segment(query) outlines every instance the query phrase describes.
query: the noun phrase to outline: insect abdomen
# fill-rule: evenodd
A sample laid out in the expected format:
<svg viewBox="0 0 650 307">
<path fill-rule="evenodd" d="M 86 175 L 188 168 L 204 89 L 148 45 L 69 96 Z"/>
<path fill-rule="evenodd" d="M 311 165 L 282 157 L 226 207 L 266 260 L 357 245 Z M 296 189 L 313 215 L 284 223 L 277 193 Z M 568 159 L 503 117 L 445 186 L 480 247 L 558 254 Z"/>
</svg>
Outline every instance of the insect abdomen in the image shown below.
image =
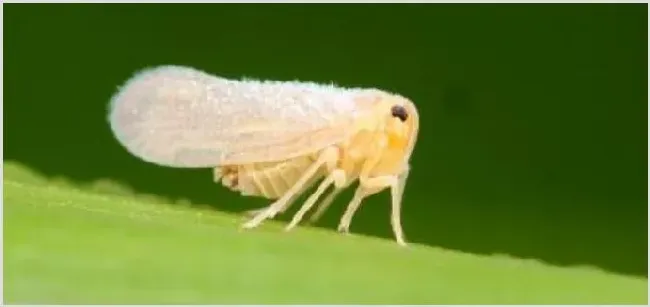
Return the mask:
<svg viewBox="0 0 650 307">
<path fill-rule="evenodd" d="M 258 196 L 273 199 L 277 199 L 287 192 L 289 188 L 294 185 L 304 172 L 315 160 L 310 156 L 303 156 L 292 159 L 278 162 L 261 163 L 233 166 L 225 166 L 216 168 L 214 180 L 221 183 L 232 190 L 240 192 L 243 196 Z"/>
</svg>

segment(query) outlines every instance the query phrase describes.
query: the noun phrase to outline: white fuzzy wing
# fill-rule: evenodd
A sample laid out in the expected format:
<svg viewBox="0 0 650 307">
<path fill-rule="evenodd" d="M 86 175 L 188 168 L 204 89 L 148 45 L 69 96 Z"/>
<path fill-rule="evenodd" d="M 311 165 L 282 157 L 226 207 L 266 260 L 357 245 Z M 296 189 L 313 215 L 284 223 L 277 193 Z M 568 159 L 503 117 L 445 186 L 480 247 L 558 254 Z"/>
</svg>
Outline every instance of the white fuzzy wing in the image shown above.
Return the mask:
<svg viewBox="0 0 650 307">
<path fill-rule="evenodd" d="M 112 131 L 119 142 L 132 154 L 148 162 L 171 167 L 212 167 L 221 165 L 284 160 L 316 151 L 346 138 L 359 112 L 354 100 L 355 90 L 308 83 L 224 79 L 192 68 L 177 66 L 162 66 L 140 72 L 130 79 L 113 97 L 110 104 L 109 120 Z"/>
</svg>

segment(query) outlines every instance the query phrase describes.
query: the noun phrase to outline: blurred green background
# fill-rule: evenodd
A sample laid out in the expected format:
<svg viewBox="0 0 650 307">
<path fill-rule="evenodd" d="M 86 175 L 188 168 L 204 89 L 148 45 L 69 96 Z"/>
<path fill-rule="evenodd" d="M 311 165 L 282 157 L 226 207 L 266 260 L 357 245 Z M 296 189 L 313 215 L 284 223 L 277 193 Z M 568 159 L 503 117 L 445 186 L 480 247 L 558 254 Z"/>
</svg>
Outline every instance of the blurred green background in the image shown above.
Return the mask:
<svg viewBox="0 0 650 307">
<path fill-rule="evenodd" d="M 409 96 L 421 110 L 421 134 L 413 158 L 413 169 L 405 195 L 403 222 L 408 241 L 479 254 L 502 254 L 538 259 L 557 265 L 586 265 L 626 274 L 647 276 L 647 5 L 643 4 L 511 4 L 297 5 L 222 4 L 182 5 L 15 4 L 4 6 L 4 61 L 5 161 L 18 161 L 44 174 L 113 193 L 124 192 L 102 187 L 101 181 L 122 182 L 134 193 L 156 195 L 174 202 L 214 205 L 218 210 L 239 211 L 268 204 L 266 200 L 241 197 L 211 182 L 210 170 L 183 170 L 162 168 L 136 160 L 114 141 L 106 121 L 106 104 L 119 85 L 141 68 L 165 64 L 188 65 L 225 77 L 332 82 L 346 86 L 373 86 Z M 352 231 L 391 239 L 388 192 L 369 199 L 352 223 Z M 333 228 L 352 192 L 347 192 L 329 212 L 320 226 Z"/>
</svg>

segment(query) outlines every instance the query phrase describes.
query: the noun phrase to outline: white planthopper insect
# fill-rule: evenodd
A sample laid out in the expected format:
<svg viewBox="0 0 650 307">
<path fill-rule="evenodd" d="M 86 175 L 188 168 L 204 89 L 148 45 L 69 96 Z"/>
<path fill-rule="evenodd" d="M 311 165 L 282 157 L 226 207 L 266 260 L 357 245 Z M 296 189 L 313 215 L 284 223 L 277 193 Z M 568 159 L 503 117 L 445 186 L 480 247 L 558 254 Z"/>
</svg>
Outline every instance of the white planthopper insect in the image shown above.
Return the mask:
<svg viewBox="0 0 650 307">
<path fill-rule="evenodd" d="M 332 191 L 317 207 L 311 221 L 317 220 L 339 193 L 358 179 L 359 184 L 339 223 L 338 230 L 347 233 L 353 216 L 365 197 L 389 188 L 392 196 L 391 222 L 396 241 L 401 245 L 406 245 L 400 219 L 402 196 L 409 170 L 409 160 L 417 139 L 419 120 L 418 113 L 413 103 L 405 97 L 376 89 L 348 88 L 304 82 L 291 82 L 224 79 L 193 68 L 180 66 L 161 66 L 141 71 L 127 81 L 111 99 L 109 115 L 110 126 L 117 140 L 133 155 L 145 161 L 168 167 L 197 168 L 214 168 L 214 181 L 246 196 L 259 196 L 275 200 L 272 204 L 255 212 L 253 217 L 244 224 L 243 228 L 253 228 L 287 209 L 296 197 L 321 180 L 315 191 L 302 206 L 285 229 L 289 230 L 295 227 L 331 185 Z"/>
</svg>

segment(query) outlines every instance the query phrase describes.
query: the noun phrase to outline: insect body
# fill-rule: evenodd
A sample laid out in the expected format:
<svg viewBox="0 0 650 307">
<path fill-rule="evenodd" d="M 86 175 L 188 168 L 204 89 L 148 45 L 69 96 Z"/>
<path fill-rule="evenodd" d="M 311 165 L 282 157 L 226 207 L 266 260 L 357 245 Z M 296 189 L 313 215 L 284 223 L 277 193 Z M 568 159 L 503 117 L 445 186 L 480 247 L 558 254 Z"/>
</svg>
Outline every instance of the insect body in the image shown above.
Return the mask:
<svg viewBox="0 0 650 307">
<path fill-rule="evenodd" d="M 299 195 L 318 183 L 316 190 L 300 208 L 286 228 L 291 231 L 315 205 L 316 211 L 310 221 L 316 221 L 341 191 L 359 180 L 358 186 L 339 223 L 339 231 L 348 232 L 352 218 L 364 198 L 388 188 L 392 196 L 391 224 L 398 244 L 405 245 L 400 218 L 402 196 L 409 170 L 409 162 L 417 137 L 419 120 L 417 110 L 411 101 L 404 97 L 375 89 L 344 88 L 313 83 L 224 79 L 189 67 L 161 66 L 140 72 L 130 79 L 112 98 L 109 117 L 111 128 L 118 141 L 132 154 L 148 162 L 170 167 L 214 168 L 214 180 L 243 195 L 259 196 L 275 200 L 271 205 L 256 211 L 253 217 L 243 224 L 243 228 L 252 228 L 286 210 Z M 330 186 L 334 188 L 317 204 Z"/>
</svg>

